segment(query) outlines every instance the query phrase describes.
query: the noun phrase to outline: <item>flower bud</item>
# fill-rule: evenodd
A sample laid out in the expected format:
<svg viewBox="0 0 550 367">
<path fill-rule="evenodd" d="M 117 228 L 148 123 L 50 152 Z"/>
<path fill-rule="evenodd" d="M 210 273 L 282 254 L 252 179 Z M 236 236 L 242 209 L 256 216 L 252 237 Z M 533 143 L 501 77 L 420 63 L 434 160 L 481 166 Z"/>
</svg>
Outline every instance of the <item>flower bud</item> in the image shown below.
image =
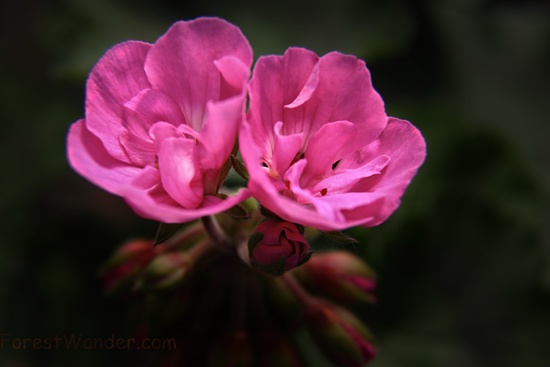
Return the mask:
<svg viewBox="0 0 550 367">
<path fill-rule="evenodd" d="M 167 252 L 159 255 L 150 262 L 144 270 L 139 280 L 138 287 L 142 288 L 155 290 L 168 289 L 178 286 L 183 282 L 187 274 L 192 261 L 186 252 Z"/>
<path fill-rule="evenodd" d="M 304 239 L 302 227 L 296 224 L 284 221 L 272 220 L 266 220 L 258 225 L 251 236 L 248 243 L 250 260 L 252 266 L 271 275 L 277 276 L 306 262 L 311 255 L 307 241 Z"/>
<path fill-rule="evenodd" d="M 374 278 L 374 273 L 362 259 L 346 251 L 334 251 L 317 254 L 314 256 L 303 266 L 295 270 L 293 274 L 297 279 L 309 289 L 315 292 L 321 293 L 339 302 L 347 303 L 357 301 L 361 301 L 373 302 L 375 299 L 373 292 L 376 286 L 376 282 Z"/>
<path fill-rule="evenodd" d="M 319 300 L 309 305 L 306 314 L 306 319 L 307 325 L 313 339 L 319 347 L 332 362 L 341 367 L 363 367 L 375 357 L 375 351 L 371 341 L 372 337 L 367 329 L 361 321 L 351 313 L 345 309 L 324 301 Z"/>
<path fill-rule="evenodd" d="M 140 239 L 130 241 L 122 245 L 111 257 L 103 267 L 99 273 L 104 280 L 104 291 L 107 293 L 114 293 L 124 291 L 128 291 L 132 289 L 139 274 L 155 255 L 156 252 L 153 246 L 153 241 Z"/>
</svg>

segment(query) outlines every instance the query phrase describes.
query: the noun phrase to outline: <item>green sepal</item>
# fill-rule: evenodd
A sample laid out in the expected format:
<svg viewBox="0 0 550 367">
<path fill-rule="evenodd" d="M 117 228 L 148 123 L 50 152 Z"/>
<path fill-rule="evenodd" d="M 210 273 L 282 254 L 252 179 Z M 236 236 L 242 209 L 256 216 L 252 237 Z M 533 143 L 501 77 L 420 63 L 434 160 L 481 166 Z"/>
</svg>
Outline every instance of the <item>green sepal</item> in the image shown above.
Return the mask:
<svg viewBox="0 0 550 367">
<path fill-rule="evenodd" d="M 237 159 L 235 155 L 231 155 L 230 158 L 231 163 L 236 172 L 244 179 L 248 181 L 250 177 L 249 173 L 246 167 L 243 162 Z"/>
<path fill-rule="evenodd" d="M 302 254 L 302 256 L 296 266 L 297 267 L 302 265 L 308 261 L 311 257 L 314 251 L 310 250 L 308 250 Z"/>
<path fill-rule="evenodd" d="M 229 215 L 230 216 L 235 219 L 244 220 L 250 218 L 250 215 L 243 205 L 238 204 L 234 206 L 225 211 L 224 213 Z"/>
<path fill-rule="evenodd" d="M 220 189 L 228 174 L 231 168 L 232 164 L 231 160 L 229 159 L 227 160 L 226 160 L 220 171 L 220 175 L 218 176 L 217 189 L 218 190 Z"/>
<path fill-rule="evenodd" d="M 178 223 L 160 223 L 152 246 L 156 246 L 168 240 L 180 230 L 184 227 L 184 224 Z"/>
<path fill-rule="evenodd" d="M 263 206 L 260 206 L 260 212 L 264 217 L 275 220 L 281 221 L 281 218 L 271 211 Z"/>
<path fill-rule="evenodd" d="M 358 241 L 354 238 L 340 231 L 327 232 L 321 231 L 322 235 L 324 236 L 337 244 L 344 245 L 357 245 Z"/>
<path fill-rule="evenodd" d="M 252 266 L 257 269 L 269 275 L 274 276 L 280 276 L 285 273 L 285 258 L 283 257 L 278 260 L 272 263 L 268 264 L 261 264 L 255 261 L 252 261 Z"/>
<path fill-rule="evenodd" d="M 250 215 L 243 205 L 239 204 L 238 204 L 223 212 L 225 213 L 232 217 L 236 219 L 247 219 L 251 216 Z M 228 195 L 221 193 L 219 193 L 215 196 L 225 201 L 228 197 Z"/>
</svg>

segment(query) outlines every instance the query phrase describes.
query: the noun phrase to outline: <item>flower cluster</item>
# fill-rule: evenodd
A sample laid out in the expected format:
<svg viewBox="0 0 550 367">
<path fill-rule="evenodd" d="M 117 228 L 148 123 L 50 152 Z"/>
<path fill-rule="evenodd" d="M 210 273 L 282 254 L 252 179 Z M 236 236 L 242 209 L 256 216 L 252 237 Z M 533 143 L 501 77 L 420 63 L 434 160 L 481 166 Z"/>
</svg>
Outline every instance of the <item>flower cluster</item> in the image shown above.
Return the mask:
<svg viewBox="0 0 550 367">
<path fill-rule="evenodd" d="M 307 49 L 291 47 L 282 55 L 259 56 L 252 70 L 252 49 L 239 28 L 221 19 L 208 17 L 177 22 L 153 44 L 129 40 L 114 47 L 103 56 L 90 73 L 86 86 L 85 117 L 70 126 L 67 144 L 68 161 L 78 173 L 109 192 L 121 196 L 138 215 L 161 222 L 156 241 L 133 241 L 118 250 L 104 269 L 106 291 L 174 289 L 190 280 L 218 289 L 216 282 L 207 280 L 225 268 L 236 277 L 235 281 L 252 287 L 281 285 L 300 304 L 314 339 L 339 365 L 360 366 L 375 355 L 366 328 L 347 310 L 313 294 L 322 293 L 338 302 L 359 298 L 373 302 L 374 282 L 361 260 L 342 254 L 311 256 L 309 231 L 346 239 L 340 231 L 356 226 L 371 227 L 384 222 L 399 206 L 401 196 L 425 158 L 426 148 L 422 135 L 410 122 L 386 116 L 383 100 L 374 89 L 365 62 L 353 56 L 332 52 L 320 57 Z M 240 316 L 229 315 L 241 323 L 219 338 L 226 340 L 230 349 L 247 351 L 247 336 Z M 292 347 L 278 328 L 269 338 L 287 350 L 289 360 L 296 361 Z M 223 186 L 229 174 L 242 176 L 247 183 L 240 188 Z M 244 281 L 242 266 L 256 274 L 252 281 Z M 259 311 L 257 319 L 268 320 L 267 311 Z M 246 302 L 262 302 L 244 297 Z"/>
<path fill-rule="evenodd" d="M 340 367 L 362 367 L 375 357 L 373 337 L 363 322 L 350 311 L 351 306 L 368 308 L 374 300 L 375 277 L 369 267 L 357 256 L 345 251 L 320 252 L 302 266 L 289 271 L 279 277 L 270 276 L 252 269 L 235 256 L 218 250 L 200 222 L 193 222 L 185 225 L 166 242 L 153 248 L 151 240 L 132 240 L 122 245 L 102 269 L 106 293 L 131 296 L 133 309 L 129 314 L 140 315 L 133 332 L 137 339 L 156 335 L 171 339 L 176 347 L 170 350 L 158 350 L 151 355 L 151 366 L 230 366 L 301 367 L 318 365 L 304 350 L 318 348 L 320 356 Z M 286 229 L 281 223 L 275 228 L 292 233 L 292 228 Z"/>
<path fill-rule="evenodd" d="M 425 157 L 425 143 L 419 131 L 408 122 L 386 116 L 382 99 L 373 88 L 365 63 L 353 56 L 332 52 L 322 57 L 302 48 L 290 48 L 281 56 L 262 56 L 257 61 L 249 82 L 252 51 L 249 43 L 237 27 L 217 18 L 200 18 L 194 20 L 177 22 L 154 44 L 131 41 L 115 46 L 104 55 L 91 72 L 86 86 L 86 117 L 72 125 L 68 137 L 68 158 L 74 169 L 92 182 L 112 193 L 122 196 L 139 215 L 165 223 L 181 223 L 226 211 L 252 195 L 264 207 L 286 221 L 329 231 L 340 230 L 359 225 L 369 227 L 381 223 L 397 208 L 403 192 Z M 249 175 L 248 187 L 231 196 L 218 195 L 229 169 L 230 156 L 235 154 L 237 134 L 240 151 Z M 250 108 L 244 111 L 247 94 Z"/>
</svg>

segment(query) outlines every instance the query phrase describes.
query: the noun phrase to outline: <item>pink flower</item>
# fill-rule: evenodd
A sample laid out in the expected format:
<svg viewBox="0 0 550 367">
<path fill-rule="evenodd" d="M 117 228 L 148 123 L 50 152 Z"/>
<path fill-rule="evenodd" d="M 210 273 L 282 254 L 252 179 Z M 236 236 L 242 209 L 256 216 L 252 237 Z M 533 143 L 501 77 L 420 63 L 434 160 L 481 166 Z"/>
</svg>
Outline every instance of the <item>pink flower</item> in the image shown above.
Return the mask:
<svg viewBox="0 0 550 367">
<path fill-rule="evenodd" d="M 329 231 L 343 229 L 358 225 L 373 226 L 383 222 L 399 205 L 401 195 L 425 158 L 425 142 L 419 131 L 408 122 L 389 117 L 385 113 L 383 101 L 371 85 L 370 75 L 363 61 L 351 56 L 333 52 L 321 57 L 305 49 L 291 48 L 282 56 L 264 56 L 257 61 L 249 87 L 250 107 L 246 122 L 242 125 L 239 138 L 241 153 L 250 174 L 249 189 L 261 204 L 285 220 Z"/>
<path fill-rule="evenodd" d="M 250 259 L 251 265 L 272 275 L 280 275 L 287 271 L 296 267 L 308 260 L 311 255 L 307 241 L 303 237 L 302 231 L 297 224 L 276 220 L 266 220 L 258 225 L 254 230 L 249 242 Z"/>
<path fill-rule="evenodd" d="M 249 196 L 247 190 L 241 190 L 236 196 L 223 200 L 216 196 L 226 173 L 222 169 L 234 146 L 239 125 L 243 117 L 246 85 L 252 60 L 252 51 L 246 39 L 237 27 L 217 18 L 200 18 L 190 21 L 177 22 L 154 44 L 132 41 L 122 43 L 109 50 L 91 71 L 86 88 L 86 118 L 78 121 L 71 126 L 68 137 L 68 158 L 74 169 L 93 183 L 112 193 L 123 197 L 136 212 L 145 217 L 165 222 L 183 222 L 226 210 Z"/>
</svg>

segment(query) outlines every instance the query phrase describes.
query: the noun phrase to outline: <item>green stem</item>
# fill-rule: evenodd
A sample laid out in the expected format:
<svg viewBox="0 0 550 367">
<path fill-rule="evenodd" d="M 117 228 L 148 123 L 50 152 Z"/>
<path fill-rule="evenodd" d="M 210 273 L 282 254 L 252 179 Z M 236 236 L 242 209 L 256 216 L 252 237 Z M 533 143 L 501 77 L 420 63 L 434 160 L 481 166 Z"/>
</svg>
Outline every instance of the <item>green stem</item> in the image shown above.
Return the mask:
<svg viewBox="0 0 550 367">
<path fill-rule="evenodd" d="M 206 231 L 210 237 L 213 241 L 214 245 L 220 250 L 227 253 L 234 252 L 236 251 L 236 246 L 235 244 L 219 224 L 214 216 L 207 216 L 201 218 L 203 224 Z"/>
<path fill-rule="evenodd" d="M 312 307 L 316 307 L 319 302 L 319 299 L 315 297 L 310 295 L 299 283 L 293 275 L 289 272 L 282 274 L 281 278 L 302 305 L 307 308 Z"/>
</svg>

